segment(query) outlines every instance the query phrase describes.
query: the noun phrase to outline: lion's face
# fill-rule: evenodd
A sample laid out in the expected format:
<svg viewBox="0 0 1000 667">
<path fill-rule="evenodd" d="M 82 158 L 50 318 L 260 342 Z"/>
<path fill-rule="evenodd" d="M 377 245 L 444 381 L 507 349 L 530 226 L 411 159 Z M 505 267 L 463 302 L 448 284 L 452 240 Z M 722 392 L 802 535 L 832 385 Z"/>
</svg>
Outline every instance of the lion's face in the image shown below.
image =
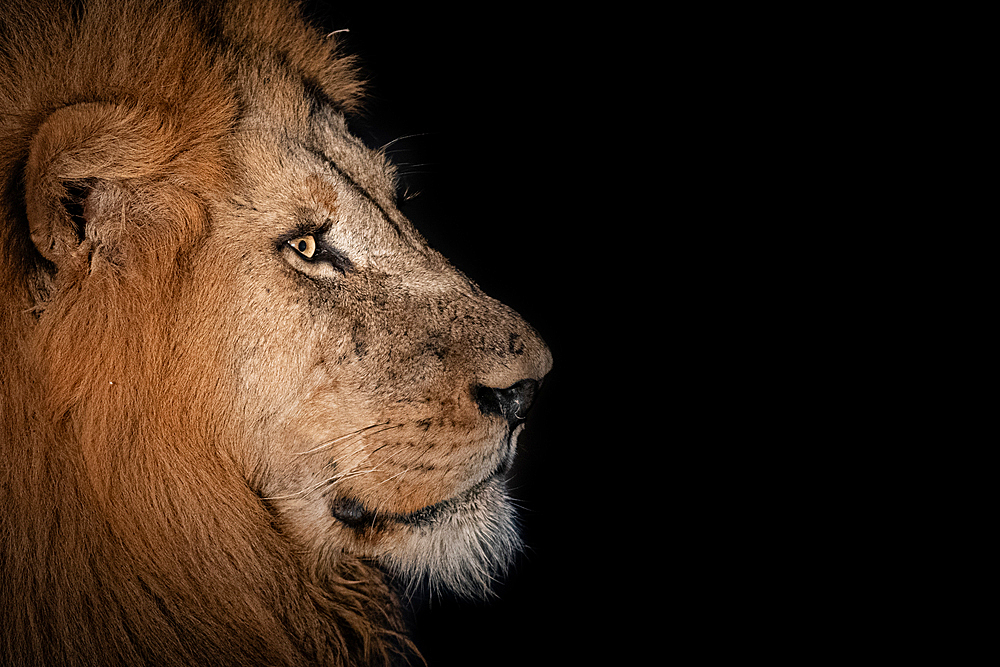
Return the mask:
<svg viewBox="0 0 1000 667">
<path fill-rule="evenodd" d="M 243 170 L 235 195 L 212 203 L 210 231 L 190 255 L 189 284 L 181 288 L 172 342 L 184 373 L 198 374 L 207 350 L 213 350 L 212 364 L 227 371 L 234 403 L 219 407 L 221 427 L 239 431 L 225 441 L 238 444 L 232 458 L 245 464 L 249 484 L 278 516 L 283 530 L 309 550 L 318 567 L 343 552 L 378 559 L 390 569 L 464 592 L 481 592 L 493 571 L 505 563 L 517 542 L 504 482 L 525 413 L 552 360 L 540 337 L 510 309 L 491 299 L 429 247 L 397 209 L 391 169 L 384 159 L 348 134 L 341 116 L 328 111 L 299 120 L 297 135 L 251 116 L 229 146 Z"/>
<path fill-rule="evenodd" d="M 393 170 L 381 153 L 368 149 L 346 129 L 362 87 L 350 58 L 339 55 L 335 33 L 323 34 L 303 23 L 295 3 L 278 0 L 116 2 L 0 2 L 0 428 L 0 603 L 12 618 L 0 628 L 0 652 L 26 651 L 24 661 L 97 659 L 124 664 L 363 664 L 411 652 L 391 589 L 371 560 L 408 582 L 480 595 L 519 544 L 505 484 L 524 418 L 552 361 L 545 343 L 514 311 L 489 298 L 429 246 L 398 210 Z"/>
<path fill-rule="evenodd" d="M 523 418 L 552 362 L 544 342 L 514 311 L 491 299 L 429 246 L 396 208 L 394 174 L 386 159 L 349 134 L 342 111 L 353 81 L 324 43 L 291 22 L 283 30 L 303 43 L 284 43 L 269 26 L 286 20 L 283 8 L 249 5 L 239 10 L 279 12 L 270 18 L 237 15 L 228 23 L 181 13 L 188 28 L 170 31 L 169 50 L 116 71 L 99 59 L 79 65 L 100 75 L 70 78 L 83 89 L 36 113 L 23 113 L 23 147 L 24 217 L 34 245 L 30 286 L 37 322 L 32 335 L 53 400 L 53 421 L 70 424 L 98 491 L 111 504 L 132 487 L 114 471 L 164 465 L 172 456 L 203 463 L 191 471 L 239 475 L 249 492 L 244 501 L 267 507 L 277 528 L 314 573 L 329 571 L 345 555 L 375 559 L 393 572 L 467 593 L 480 592 L 518 544 L 503 478 L 512 461 Z M 138 87 L 137 95 L 111 95 L 125 84 Z M 209 47 L 219 60 L 192 56 Z M 156 85 L 132 82 L 141 75 Z M 112 78 L 127 70 L 128 82 Z"/>
</svg>

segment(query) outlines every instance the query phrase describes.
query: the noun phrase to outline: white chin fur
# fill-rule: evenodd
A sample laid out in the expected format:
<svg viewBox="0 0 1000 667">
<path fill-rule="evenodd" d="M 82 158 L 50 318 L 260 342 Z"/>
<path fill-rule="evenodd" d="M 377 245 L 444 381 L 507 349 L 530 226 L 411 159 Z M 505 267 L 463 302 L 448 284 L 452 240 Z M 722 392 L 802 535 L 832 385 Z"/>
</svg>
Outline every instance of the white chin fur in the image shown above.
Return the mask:
<svg viewBox="0 0 1000 667">
<path fill-rule="evenodd" d="M 397 577 L 406 582 L 406 594 L 411 595 L 423 589 L 433 598 L 446 591 L 468 598 L 481 598 L 490 596 L 492 581 L 504 574 L 521 545 L 513 507 L 502 482 L 498 480 L 480 487 L 459 505 L 436 516 L 432 522 L 405 526 L 390 551 L 378 557 L 380 564 Z"/>
</svg>

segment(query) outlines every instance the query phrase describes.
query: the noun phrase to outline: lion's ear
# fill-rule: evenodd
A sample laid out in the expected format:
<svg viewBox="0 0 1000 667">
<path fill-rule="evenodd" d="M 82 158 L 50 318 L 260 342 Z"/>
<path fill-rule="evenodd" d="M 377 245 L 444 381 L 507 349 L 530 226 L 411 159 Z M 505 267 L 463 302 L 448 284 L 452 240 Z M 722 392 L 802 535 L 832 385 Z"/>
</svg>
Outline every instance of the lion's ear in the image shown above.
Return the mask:
<svg viewBox="0 0 1000 667">
<path fill-rule="evenodd" d="M 133 133 L 126 131 L 128 114 L 115 105 L 100 103 L 84 103 L 57 109 L 42 123 L 31 142 L 25 173 L 25 200 L 32 241 L 42 255 L 60 269 L 91 254 L 97 246 L 112 240 L 110 214 L 113 201 L 121 197 L 122 189 L 116 184 L 129 176 L 125 158 L 129 143 L 136 138 Z"/>
</svg>

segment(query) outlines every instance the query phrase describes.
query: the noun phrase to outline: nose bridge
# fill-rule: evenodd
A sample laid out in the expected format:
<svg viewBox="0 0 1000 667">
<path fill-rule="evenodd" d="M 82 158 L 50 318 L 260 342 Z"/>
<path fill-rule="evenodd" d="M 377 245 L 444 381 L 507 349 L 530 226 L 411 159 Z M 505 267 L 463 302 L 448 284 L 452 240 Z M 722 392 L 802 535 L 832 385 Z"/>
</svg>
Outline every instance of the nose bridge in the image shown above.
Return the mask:
<svg viewBox="0 0 1000 667">
<path fill-rule="evenodd" d="M 433 328 L 446 336 L 453 359 L 469 374 L 472 385 L 503 390 L 525 380 L 540 382 L 553 366 L 550 351 L 538 332 L 511 308 L 486 294 L 475 284 L 438 254 L 432 250 L 421 259 L 419 270 L 410 273 L 419 287 L 411 295 L 424 303 L 429 303 L 437 324 Z"/>
<path fill-rule="evenodd" d="M 479 292 L 477 299 L 479 312 L 471 324 L 476 329 L 464 333 L 473 341 L 473 347 L 480 358 L 475 380 L 479 385 L 499 389 L 506 389 L 524 380 L 541 381 L 551 368 L 552 358 L 549 349 L 537 331 L 532 327 L 511 308 Z"/>
</svg>

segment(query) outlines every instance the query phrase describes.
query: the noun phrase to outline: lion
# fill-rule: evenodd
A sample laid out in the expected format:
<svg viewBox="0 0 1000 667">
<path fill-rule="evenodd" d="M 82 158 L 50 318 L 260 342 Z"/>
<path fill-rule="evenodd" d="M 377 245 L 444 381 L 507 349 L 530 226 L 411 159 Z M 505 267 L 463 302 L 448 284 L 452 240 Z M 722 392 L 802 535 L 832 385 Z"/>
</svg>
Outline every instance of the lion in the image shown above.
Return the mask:
<svg viewBox="0 0 1000 667">
<path fill-rule="evenodd" d="M 505 484 L 528 409 L 553 363 L 539 333 L 436 253 L 398 209 L 397 177 L 387 157 L 352 135 L 347 124 L 363 103 L 364 84 L 351 57 L 305 21 L 295 3 L 280 0 L 188 2 L 180 0 L 8 0 L 0 10 L 0 509 L 0 662 L 6 665 L 359 665 L 421 660 L 407 633 L 401 599 L 413 586 L 437 594 L 483 596 L 520 548 L 515 515 Z"/>
</svg>

